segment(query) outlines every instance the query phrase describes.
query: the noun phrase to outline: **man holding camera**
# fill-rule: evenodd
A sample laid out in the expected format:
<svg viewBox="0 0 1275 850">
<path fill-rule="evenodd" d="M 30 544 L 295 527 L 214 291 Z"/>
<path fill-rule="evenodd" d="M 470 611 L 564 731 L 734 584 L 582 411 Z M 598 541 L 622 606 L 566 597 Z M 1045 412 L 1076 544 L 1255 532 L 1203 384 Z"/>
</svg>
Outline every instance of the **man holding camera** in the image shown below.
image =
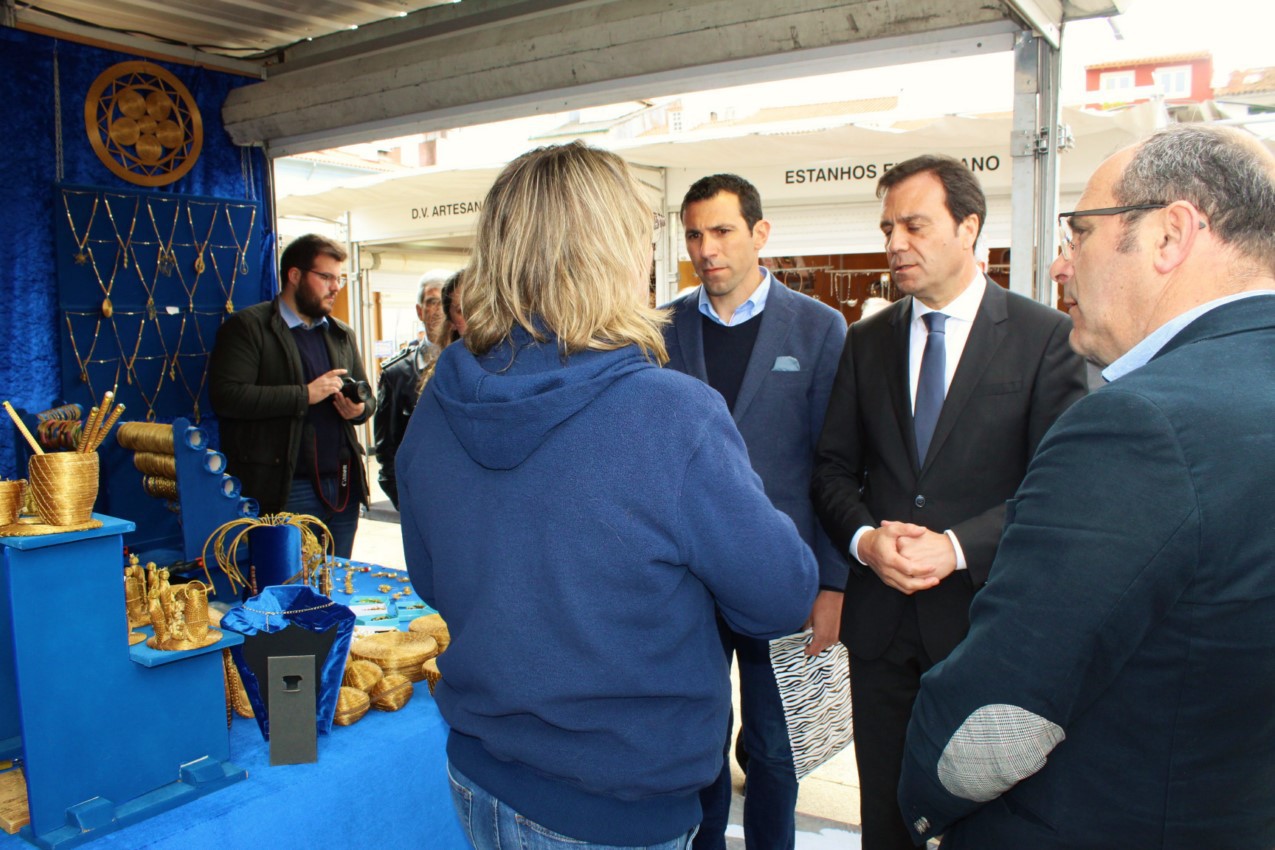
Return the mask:
<svg viewBox="0 0 1275 850">
<path fill-rule="evenodd" d="M 331 531 L 335 555 L 348 558 L 351 554 L 361 503 L 366 503 L 368 493 L 361 448 L 353 426 L 367 420 L 376 409 L 351 327 L 329 315 L 343 283 L 342 265 L 347 256 L 343 247 L 329 238 L 310 233 L 293 241 L 282 254 L 279 294 L 276 298 L 235 313 L 219 329 L 209 364 L 210 399 L 220 421 L 221 449 L 228 459 L 228 472 L 241 480 L 244 495 L 258 500 L 263 515 L 285 511 L 317 516 Z"/>
</svg>

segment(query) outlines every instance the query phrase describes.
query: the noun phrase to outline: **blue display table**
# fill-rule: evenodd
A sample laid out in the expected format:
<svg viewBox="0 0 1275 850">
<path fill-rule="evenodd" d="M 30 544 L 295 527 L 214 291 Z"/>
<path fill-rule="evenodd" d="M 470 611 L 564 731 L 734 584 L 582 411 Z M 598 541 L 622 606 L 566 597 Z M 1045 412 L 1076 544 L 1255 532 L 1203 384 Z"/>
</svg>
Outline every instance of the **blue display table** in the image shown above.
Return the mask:
<svg viewBox="0 0 1275 850">
<path fill-rule="evenodd" d="M 86 850 L 204 850 L 231 847 L 268 847 L 274 850 L 365 847 L 380 850 L 465 850 L 467 846 L 451 801 L 445 766 L 446 727 L 423 681 L 408 704 L 396 713 L 373 710 L 351 727 L 335 727 L 328 736 L 320 736 L 318 763 L 269 767 L 269 750 L 252 719 L 235 718 L 230 734 L 230 755 L 235 764 L 247 770 L 248 780 L 87 843 Z M 17 837 L 0 834 L 0 850 L 30 850 L 30 845 Z"/>
</svg>

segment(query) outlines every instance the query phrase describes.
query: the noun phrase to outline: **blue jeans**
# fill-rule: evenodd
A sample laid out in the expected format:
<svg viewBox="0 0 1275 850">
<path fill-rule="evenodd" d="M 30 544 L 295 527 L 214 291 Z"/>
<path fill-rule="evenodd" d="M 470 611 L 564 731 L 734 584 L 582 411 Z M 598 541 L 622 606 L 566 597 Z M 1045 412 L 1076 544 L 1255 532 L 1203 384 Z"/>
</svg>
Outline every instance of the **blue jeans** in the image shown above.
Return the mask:
<svg viewBox="0 0 1275 850">
<path fill-rule="evenodd" d="M 348 499 L 342 507 L 343 494 L 339 492 L 338 481 L 334 476 L 319 479 L 327 505 L 319 498 L 312 481 L 295 477 L 285 509 L 288 513 L 307 514 L 314 516 L 324 523 L 332 535 L 334 554 L 339 557 L 350 559 L 358 523 L 360 503 L 359 497 L 352 487 L 348 494 Z M 339 511 L 332 510 L 328 505 L 344 508 Z"/>
<path fill-rule="evenodd" d="M 476 850 L 560 850 L 567 848 L 581 850 L 687 850 L 698 827 L 693 828 L 686 834 L 666 842 L 642 848 L 624 848 L 581 841 L 564 836 L 526 818 L 484 790 L 462 774 L 449 762 L 447 766 L 454 804 L 467 838 Z"/>
<path fill-rule="evenodd" d="M 739 661 L 741 725 L 744 747 L 748 754 L 744 800 L 744 823 L 745 845 L 749 850 L 792 850 L 795 843 L 795 810 L 798 788 L 783 708 L 770 660 L 768 641 L 735 634 L 723 626 L 723 640 Z M 704 816 L 700 834 L 695 842 L 695 850 L 724 850 L 732 792 L 729 753 L 731 742 L 728 722 L 722 770 L 717 780 L 700 793 Z"/>
</svg>

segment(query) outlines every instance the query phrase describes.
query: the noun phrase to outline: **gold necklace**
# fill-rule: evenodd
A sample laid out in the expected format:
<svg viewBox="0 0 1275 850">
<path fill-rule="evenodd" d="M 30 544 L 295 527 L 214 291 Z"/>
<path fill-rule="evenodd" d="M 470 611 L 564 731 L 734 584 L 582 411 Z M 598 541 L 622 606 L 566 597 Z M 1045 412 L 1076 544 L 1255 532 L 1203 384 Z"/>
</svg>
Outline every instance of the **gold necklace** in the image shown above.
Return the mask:
<svg viewBox="0 0 1275 850">
<path fill-rule="evenodd" d="M 232 274 L 232 278 L 229 291 L 227 292 L 223 278 L 219 270 L 219 266 L 216 259 L 215 251 L 210 251 L 209 255 L 212 261 L 213 267 L 219 283 L 219 287 L 222 293 L 226 295 L 225 310 L 227 314 L 234 314 L 233 294 L 240 271 L 238 264 L 234 265 Z"/>
<path fill-rule="evenodd" d="M 108 283 L 103 281 L 90 247 L 86 247 L 90 266 L 104 296 L 100 309 L 103 316 L 110 319 L 114 312 L 113 304 L 110 297 L 119 268 L 120 255 L 117 251 L 115 263 Z"/>
<path fill-rule="evenodd" d="M 230 213 L 230 204 L 225 204 L 225 213 L 232 240 L 235 244 L 238 258 L 237 265 L 238 271 L 244 274 L 248 274 L 249 270 L 247 258 L 247 250 L 250 244 L 257 210 L 255 205 L 250 205 L 251 215 L 246 239 L 241 246 L 234 230 L 233 223 Z M 227 313 L 233 313 L 233 305 L 228 300 L 227 305 Z"/>
<path fill-rule="evenodd" d="M 211 205 L 214 209 L 210 219 L 210 224 L 208 232 L 202 244 L 198 242 L 193 219 L 192 207 L 197 206 L 196 202 L 187 201 L 187 215 L 194 246 L 197 250 L 197 256 L 194 262 L 194 268 L 197 274 L 195 286 L 197 286 L 198 278 L 206 269 L 204 258 L 204 252 L 211 240 L 216 221 L 216 204 Z M 206 204 L 197 204 L 201 206 L 211 206 Z"/>
<path fill-rule="evenodd" d="M 180 201 L 173 201 L 174 215 L 169 237 L 166 244 L 159 230 L 150 198 L 147 202 L 147 211 L 157 236 L 158 244 L 157 271 L 165 276 L 171 276 L 177 264 L 175 252 L 173 248 L 180 211 Z"/>
<path fill-rule="evenodd" d="M 76 244 L 78 250 L 74 256 L 75 264 L 82 265 L 90 261 L 86 248 L 98 207 L 100 196 L 96 193 L 92 193 L 93 199 L 93 204 L 88 222 L 82 238 L 76 234 L 74 221 L 68 199 L 68 195 L 75 194 L 88 194 L 86 193 L 75 193 L 64 190 L 62 194 L 62 198 L 73 240 Z"/>
<path fill-rule="evenodd" d="M 80 370 L 80 378 L 90 389 L 91 398 L 97 398 L 96 394 L 92 392 L 92 388 L 87 369 L 88 364 L 90 363 L 98 341 L 102 319 L 97 317 L 91 346 L 87 356 L 81 358 L 71 320 L 71 314 L 69 311 L 65 316 L 69 338 L 77 364 Z"/>
<path fill-rule="evenodd" d="M 152 281 L 151 285 L 147 286 L 140 264 L 137 260 L 135 250 L 130 248 L 133 254 L 133 267 L 137 275 L 140 284 L 149 297 L 146 303 L 147 317 L 154 320 L 157 314 L 154 296 L 154 291 L 157 285 L 157 279 Z M 127 258 L 124 266 L 128 268 Z"/>
<path fill-rule="evenodd" d="M 193 399 L 192 417 L 194 424 L 199 424 L 201 418 L 199 400 L 207 380 L 208 373 L 207 354 L 193 353 L 186 354 L 174 353 L 173 360 L 176 372 L 187 392 Z M 179 361 L 180 357 L 195 358 L 202 358 L 204 362 L 204 367 L 202 371 L 198 389 L 192 392 L 189 383 L 185 377 L 183 369 Z M 183 317 L 183 327 L 185 321 Z"/>
<path fill-rule="evenodd" d="M 109 197 L 104 196 L 104 202 L 115 237 L 123 255 L 124 268 L 128 268 L 128 256 L 137 219 L 140 205 L 140 196 L 135 196 L 135 205 L 130 224 L 127 240 L 122 239 L 114 217 Z M 127 199 L 127 196 L 116 196 L 114 197 Z"/>
</svg>

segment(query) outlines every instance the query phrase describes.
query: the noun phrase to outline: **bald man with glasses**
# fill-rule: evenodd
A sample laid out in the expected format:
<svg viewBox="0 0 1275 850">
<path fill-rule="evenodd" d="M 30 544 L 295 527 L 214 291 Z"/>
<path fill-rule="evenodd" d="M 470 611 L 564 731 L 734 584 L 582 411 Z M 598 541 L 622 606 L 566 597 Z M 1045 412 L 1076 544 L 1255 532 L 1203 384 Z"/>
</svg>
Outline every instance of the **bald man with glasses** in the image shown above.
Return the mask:
<svg viewBox="0 0 1275 850">
<path fill-rule="evenodd" d="M 229 473 L 241 479 L 244 495 L 258 500 L 263 515 L 286 511 L 317 516 L 332 533 L 335 555 L 349 558 L 357 528 L 359 507 L 369 499 L 361 447 L 353 427 L 373 415 L 375 407 L 352 329 L 329 314 L 344 283 L 343 266 L 347 253 L 338 242 L 310 233 L 293 241 L 282 254 L 279 296 L 231 315 L 219 330 L 209 363 L 210 399 L 220 422 L 221 449 L 227 458 Z"/>
</svg>

